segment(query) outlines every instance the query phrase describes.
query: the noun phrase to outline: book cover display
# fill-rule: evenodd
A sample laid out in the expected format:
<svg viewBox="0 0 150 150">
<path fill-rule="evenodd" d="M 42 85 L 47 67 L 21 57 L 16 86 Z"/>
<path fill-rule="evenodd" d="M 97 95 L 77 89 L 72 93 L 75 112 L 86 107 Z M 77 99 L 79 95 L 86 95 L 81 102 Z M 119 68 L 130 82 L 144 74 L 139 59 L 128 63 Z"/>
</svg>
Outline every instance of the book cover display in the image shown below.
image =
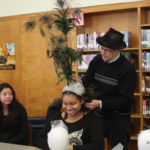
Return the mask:
<svg viewBox="0 0 150 150">
<path fill-rule="evenodd" d="M 80 9 L 73 9 L 75 10 L 71 10 L 70 13 L 70 18 L 74 18 L 78 20 L 78 21 L 73 22 L 77 25 L 75 26 L 83 26 L 84 24 L 84 14 L 82 10 Z"/>
<path fill-rule="evenodd" d="M 145 52 L 147 51 L 143 52 L 142 53 L 142 69 L 145 70 L 150 70 L 150 52 Z"/>
<path fill-rule="evenodd" d="M 141 44 L 142 48 L 149 48 L 150 46 L 150 29 L 142 29 L 141 32 Z"/>
</svg>

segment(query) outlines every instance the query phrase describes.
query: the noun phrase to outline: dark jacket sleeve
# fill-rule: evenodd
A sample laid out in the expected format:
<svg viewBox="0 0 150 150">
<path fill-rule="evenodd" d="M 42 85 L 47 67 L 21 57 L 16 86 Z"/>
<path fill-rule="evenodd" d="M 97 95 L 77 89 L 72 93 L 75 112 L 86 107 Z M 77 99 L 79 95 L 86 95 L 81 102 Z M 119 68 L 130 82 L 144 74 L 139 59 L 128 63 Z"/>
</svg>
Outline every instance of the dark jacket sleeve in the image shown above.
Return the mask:
<svg viewBox="0 0 150 150">
<path fill-rule="evenodd" d="M 19 126 L 17 130 L 19 131 L 17 133 L 13 138 L 9 139 L 9 143 L 22 144 L 23 144 L 27 145 L 28 143 L 28 124 L 27 113 L 25 109 L 22 105 L 18 106 L 20 107 L 19 111 L 20 115 L 20 120 L 18 121 L 20 125 Z"/>
<path fill-rule="evenodd" d="M 91 117 L 90 115 L 87 123 L 89 124 L 89 140 L 91 141 L 86 144 L 79 146 L 81 145 L 75 146 L 73 146 L 73 150 L 104 150 L 104 137 L 103 132 L 102 121 L 100 117 L 93 115 L 91 115 Z"/>
<path fill-rule="evenodd" d="M 47 134 L 50 130 L 51 129 L 50 122 L 47 121 L 47 124 L 45 126 L 40 132 L 35 141 L 35 146 L 36 146 L 42 149 L 43 150 L 49 150 L 49 149 L 47 141 L 48 137 L 47 139 Z"/>
</svg>

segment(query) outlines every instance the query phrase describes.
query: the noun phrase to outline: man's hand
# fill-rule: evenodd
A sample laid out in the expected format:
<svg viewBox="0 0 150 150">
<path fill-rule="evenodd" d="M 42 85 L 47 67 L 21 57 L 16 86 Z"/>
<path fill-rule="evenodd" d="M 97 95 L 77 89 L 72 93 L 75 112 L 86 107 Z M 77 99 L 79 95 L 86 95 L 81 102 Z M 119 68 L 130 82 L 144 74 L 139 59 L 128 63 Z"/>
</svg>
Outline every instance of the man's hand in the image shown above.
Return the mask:
<svg viewBox="0 0 150 150">
<path fill-rule="evenodd" d="M 85 103 L 85 107 L 90 109 L 91 110 L 95 109 L 96 108 L 100 107 L 100 101 L 98 100 L 93 100 L 89 103 Z"/>
<path fill-rule="evenodd" d="M 73 150 L 73 145 L 69 145 L 67 150 Z"/>
<path fill-rule="evenodd" d="M 72 74 L 72 80 L 73 80 L 77 82 L 81 82 L 81 81 L 78 76 L 74 74 L 73 76 Z"/>
</svg>

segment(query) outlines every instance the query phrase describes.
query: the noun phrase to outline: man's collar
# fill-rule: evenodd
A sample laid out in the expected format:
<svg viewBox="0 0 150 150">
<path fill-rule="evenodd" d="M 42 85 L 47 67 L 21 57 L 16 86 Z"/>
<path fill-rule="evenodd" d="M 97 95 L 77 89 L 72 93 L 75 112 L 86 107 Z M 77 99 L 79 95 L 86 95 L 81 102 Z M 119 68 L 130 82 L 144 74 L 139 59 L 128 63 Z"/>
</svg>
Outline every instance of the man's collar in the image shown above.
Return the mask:
<svg viewBox="0 0 150 150">
<path fill-rule="evenodd" d="M 116 56 L 117 57 L 112 60 L 106 63 L 112 63 L 116 61 L 116 59 L 117 61 L 120 56 L 120 53 Z"/>
</svg>

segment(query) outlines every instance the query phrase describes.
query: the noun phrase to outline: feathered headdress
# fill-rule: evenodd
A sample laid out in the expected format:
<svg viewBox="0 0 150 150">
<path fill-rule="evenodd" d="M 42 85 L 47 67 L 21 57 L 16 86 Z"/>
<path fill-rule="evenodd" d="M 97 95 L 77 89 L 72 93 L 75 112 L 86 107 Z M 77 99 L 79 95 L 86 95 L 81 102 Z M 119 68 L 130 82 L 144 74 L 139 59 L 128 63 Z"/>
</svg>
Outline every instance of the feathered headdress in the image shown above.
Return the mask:
<svg viewBox="0 0 150 150">
<path fill-rule="evenodd" d="M 57 0 L 57 9 L 56 7 L 57 12 L 42 16 L 40 18 L 38 21 L 40 26 L 40 31 L 43 37 L 48 37 L 49 41 L 48 46 L 51 47 L 47 49 L 47 54 L 48 58 L 53 58 L 54 62 L 55 70 L 57 75 L 59 79 L 58 84 L 60 81 L 67 80 L 68 85 L 72 79 L 72 75 L 76 73 L 72 69 L 73 65 L 77 60 L 81 61 L 82 60 L 81 51 L 77 51 L 74 49 L 68 46 L 68 33 L 77 25 L 74 23 L 79 21 L 75 18 L 70 18 L 69 15 L 71 9 L 69 7 L 69 3 L 68 5 L 67 0 Z M 37 21 L 30 21 L 25 24 L 26 28 L 26 30 L 33 29 L 35 26 Z"/>
</svg>

